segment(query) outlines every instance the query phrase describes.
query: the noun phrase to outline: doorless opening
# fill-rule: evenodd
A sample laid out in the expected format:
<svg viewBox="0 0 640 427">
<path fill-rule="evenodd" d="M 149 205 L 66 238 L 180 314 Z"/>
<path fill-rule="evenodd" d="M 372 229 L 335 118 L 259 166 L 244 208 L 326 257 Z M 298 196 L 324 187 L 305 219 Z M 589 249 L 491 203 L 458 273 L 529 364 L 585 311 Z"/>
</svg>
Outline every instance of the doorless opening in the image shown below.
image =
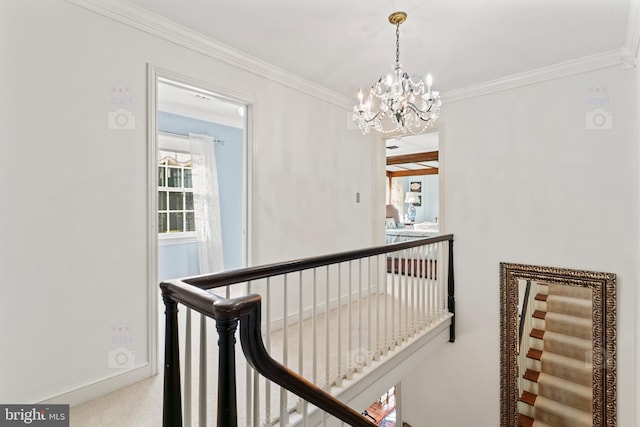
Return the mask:
<svg viewBox="0 0 640 427">
<path fill-rule="evenodd" d="M 162 324 L 158 284 L 164 280 L 244 267 L 247 263 L 247 196 L 248 192 L 247 165 L 248 117 L 251 113 L 251 105 L 245 100 L 229 97 L 205 84 L 150 67 L 149 154 L 149 223 L 150 331 L 150 360 L 153 372 L 157 373 L 157 362 L 159 345 L 158 332 Z"/>
</svg>

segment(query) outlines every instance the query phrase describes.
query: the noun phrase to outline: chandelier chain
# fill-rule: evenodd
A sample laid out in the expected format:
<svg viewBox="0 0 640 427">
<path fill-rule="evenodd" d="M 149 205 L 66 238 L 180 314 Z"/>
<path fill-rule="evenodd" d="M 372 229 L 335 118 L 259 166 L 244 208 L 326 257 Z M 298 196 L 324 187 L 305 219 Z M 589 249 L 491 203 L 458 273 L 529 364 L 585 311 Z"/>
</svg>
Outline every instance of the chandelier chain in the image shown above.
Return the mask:
<svg viewBox="0 0 640 427">
<path fill-rule="evenodd" d="M 399 53 L 400 47 L 399 40 L 400 34 L 399 30 L 400 24 L 399 21 L 396 25 L 396 67 L 400 66 L 399 65 Z"/>
</svg>

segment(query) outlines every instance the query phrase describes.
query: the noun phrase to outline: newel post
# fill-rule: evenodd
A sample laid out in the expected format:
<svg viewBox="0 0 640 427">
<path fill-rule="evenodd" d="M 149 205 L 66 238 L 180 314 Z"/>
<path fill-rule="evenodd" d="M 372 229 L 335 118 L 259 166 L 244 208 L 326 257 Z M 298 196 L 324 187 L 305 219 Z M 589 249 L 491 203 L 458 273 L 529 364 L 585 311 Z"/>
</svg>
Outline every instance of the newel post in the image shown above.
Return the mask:
<svg viewBox="0 0 640 427">
<path fill-rule="evenodd" d="M 163 427 L 182 427 L 181 387 L 180 382 L 179 346 L 178 335 L 177 312 L 178 314 L 177 303 L 167 296 L 163 296 L 163 300 L 165 305 L 165 353 L 164 376 L 163 415 Z"/>
<path fill-rule="evenodd" d="M 448 311 L 454 315 L 451 319 L 450 332 L 450 337 L 449 342 L 455 342 L 455 297 L 454 274 L 453 238 L 449 239 L 448 264 Z"/>
<path fill-rule="evenodd" d="M 219 338 L 218 341 L 219 350 L 218 387 L 218 414 L 217 427 L 237 427 L 236 375 L 235 358 L 235 334 L 238 323 L 238 318 L 232 319 L 216 319 L 216 326 Z"/>
</svg>

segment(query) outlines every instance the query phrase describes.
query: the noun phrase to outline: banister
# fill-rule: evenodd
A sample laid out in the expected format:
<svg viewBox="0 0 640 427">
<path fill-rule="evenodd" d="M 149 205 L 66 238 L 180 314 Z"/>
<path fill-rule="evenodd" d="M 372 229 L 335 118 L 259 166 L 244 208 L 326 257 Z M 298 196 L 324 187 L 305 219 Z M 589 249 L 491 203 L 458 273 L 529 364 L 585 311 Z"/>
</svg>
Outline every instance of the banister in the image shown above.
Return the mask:
<svg viewBox="0 0 640 427">
<path fill-rule="evenodd" d="M 180 372 L 177 325 L 177 302 L 216 320 L 219 337 L 219 373 L 218 427 L 229 427 L 237 425 L 235 381 L 234 349 L 236 328 L 239 323 L 239 333 L 242 349 L 249 364 L 261 375 L 351 426 L 360 427 L 373 427 L 377 425 L 330 394 L 275 360 L 269 355 L 263 343 L 261 331 L 261 297 L 256 294 L 227 299 L 213 293 L 208 290 L 228 285 L 247 282 L 384 254 L 389 254 L 416 247 L 449 241 L 448 261 L 447 306 L 449 312 L 453 314 L 455 309 L 453 270 L 453 234 L 439 236 L 309 258 L 221 272 L 182 279 L 164 281 L 160 285 L 167 310 L 165 349 L 165 371 L 163 427 L 182 426 L 180 398 Z M 451 318 L 450 341 L 455 341 L 455 322 Z"/>
<path fill-rule="evenodd" d="M 405 242 L 382 245 L 370 248 L 353 250 L 334 254 L 317 256 L 308 258 L 270 264 L 196 276 L 184 279 L 184 283 L 196 286 L 202 289 L 208 289 L 270 277 L 328 265 L 336 264 L 357 259 L 390 253 L 406 249 L 446 241 L 453 241 L 453 234 L 447 234 L 428 238 L 413 240 Z"/>
<path fill-rule="evenodd" d="M 525 319 L 528 314 L 527 311 L 531 285 L 531 281 L 527 280 L 526 284 L 525 295 L 524 293 L 522 312 L 520 318 L 518 332 L 518 345 L 520 346 L 522 342 L 522 339 L 524 331 Z"/>
<path fill-rule="evenodd" d="M 266 378 L 291 391 L 312 404 L 354 427 L 371 427 L 376 425 L 331 395 L 271 358 L 264 347 L 260 327 L 260 318 L 261 296 L 254 294 L 231 299 L 226 299 L 200 289 L 191 289 L 182 281 L 168 281 L 161 284 L 164 301 L 173 308 L 177 301 L 216 320 L 219 333 L 224 330 L 224 334 L 219 342 L 221 370 L 224 374 L 223 381 L 219 382 L 219 387 L 225 392 L 218 394 L 225 398 L 218 401 L 218 414 L 223 417 L 221 426 L 235 426 L 236 413 L 235 394 L 235 367 L 233 363 L 233 333 L 239 320 L 241 346 L 249 364 Z M 172 395 L 173 406 L 169 414 L 165 413 L 164 420 L 173 420 L 163 425 L 174 426 L 181 410 L 179 394 L 174 391 L 179 389 L 179 361 L 177 351 L 177 328 L 167 323 L 167 334 L 176 338 L 169 352 L 172 363 L 165 363 L 165 401 Z M 191 291 L 209 304 L 197 303 L 198 298 L 187 297 Z M 174 320 L 176 311 L 171 311 Z M 169 328 L 173 329 L 169 334 Z"/>
</svg>

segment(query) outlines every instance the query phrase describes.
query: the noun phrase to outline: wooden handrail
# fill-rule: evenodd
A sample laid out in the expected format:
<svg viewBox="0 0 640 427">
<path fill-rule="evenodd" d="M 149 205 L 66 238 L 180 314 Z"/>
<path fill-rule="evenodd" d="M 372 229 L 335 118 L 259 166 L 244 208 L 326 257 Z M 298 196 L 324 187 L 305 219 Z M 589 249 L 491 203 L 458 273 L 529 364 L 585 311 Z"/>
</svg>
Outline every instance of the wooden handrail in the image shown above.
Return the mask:
<svg viewBox="0 0 640 427">
<path fill-rule="evenodd" d="M 530 296 L 531 282 L 530 280 L 527 280 L 523 303 L 522 311 L 519 323 L 518 334 L 518 345 L 520 346 L 522 342 L 523 333 L 524 333 L 525 318 L 530 313 L 527 313 L 528 305 L 528 301 Z"/>
<path fill-rule="evenodd" d="M 182 281 L 187 284 L 196 286 L 202 289 L 211 289 L 232 284 L 261 279 L 318 267 L 389 253 L 420 246 L 446 241 L 453 242 L 453 234 L 448 234 L 429 238 L 418 239 L 405 242 L 383 245 L 370 248 L 347 251 L 339 253 L 265 265 L 191 277 Z"/>
</svg>

